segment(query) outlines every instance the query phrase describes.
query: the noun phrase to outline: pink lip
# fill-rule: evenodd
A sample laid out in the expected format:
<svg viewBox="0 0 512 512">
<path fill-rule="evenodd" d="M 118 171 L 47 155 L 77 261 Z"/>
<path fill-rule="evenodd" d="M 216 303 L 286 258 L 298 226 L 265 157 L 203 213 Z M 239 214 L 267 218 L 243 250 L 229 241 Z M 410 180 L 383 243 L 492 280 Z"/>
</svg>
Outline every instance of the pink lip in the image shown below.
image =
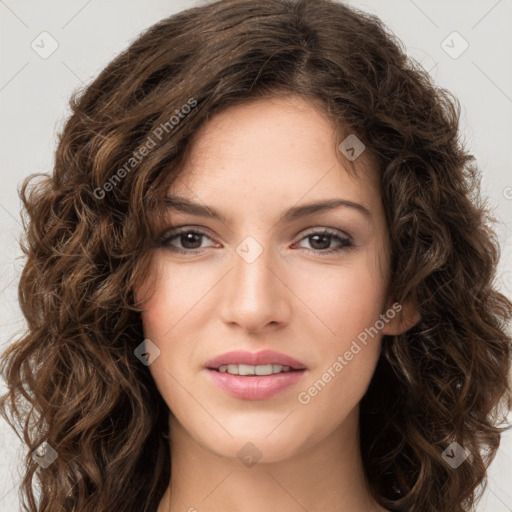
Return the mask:
<svg viewBox="0 0 512 512">
<path fill-rule="evenodd" d="M 255 376 L 257 375 L 242 376 L 219 372 L 217 370 L 207 369 L 208 374 L 216 385 L 222 390 L 233 397 L 248 400 L 263 400 L 271 397 L 298 382 L 302 377 L 306 370 L 298 370 L 266 376 Z"/>
<path fill-rule="evenodd" d="M 259 352 L 253 353 L 246 351 L 233 351 L 222 354 L 210 360 L 204 366 L 205 368 L 214 369 L 218 369 L 219 366 L 229 364 L 244 364 L 256 366 L 258 365 L 277 364 L 285 366 L 289 366 L 293 369 L 298 370 L 306 369 L 306 366 L 298 360 L 284 354 L 271 350 L 264 350 Z"/>
<path fill-rule="evenodd" d="M 298 382 L 306 371 L 305 365 L 296 359 L 281 353 L 270 350 L 266 350 L 255 353 L 244 351 L 232 351 L 216 357 L 206 363 L 205 367 L 212 380 L 221 390 L 234 397 L 247 400 L 261 400 L 269 398 Z M 277 364 L 291 367 L 291 371 L 272 375 L 262 376 L 251 375 L 247 376 L 232 375 L 225 372 L 216 371 L 219 366 L 228 364 L 241 364 L 254 365 Z"/>
</svg>

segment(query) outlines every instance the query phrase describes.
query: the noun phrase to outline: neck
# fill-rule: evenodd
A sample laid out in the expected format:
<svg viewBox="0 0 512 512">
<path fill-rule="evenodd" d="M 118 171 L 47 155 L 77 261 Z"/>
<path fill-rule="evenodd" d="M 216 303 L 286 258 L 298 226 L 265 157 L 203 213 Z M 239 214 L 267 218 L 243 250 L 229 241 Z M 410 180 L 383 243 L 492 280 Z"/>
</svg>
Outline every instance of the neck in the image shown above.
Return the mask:
<svg viewBox="0 0 512 512">
<path fill-rule="evenodd" d="M 355 408 L 341 425 L 318 443 L 281 459 L 277 462 L 265 463 L 259 462 L 247 468 L 238 458 L 222 456 L 196 442 L 175 418 L 170 418 L 171 460 L 172 467 L 170 484 L 158 508 L 158 512 L 216 512 L 220 510 L 227 512 L 260 512 L 264 510 L 281 510 L 285 512 L 322 511 L 379 512 L 386 511 L 375 502 L 366 485 L 359 445 L 358 408 Z"/>
</svg>

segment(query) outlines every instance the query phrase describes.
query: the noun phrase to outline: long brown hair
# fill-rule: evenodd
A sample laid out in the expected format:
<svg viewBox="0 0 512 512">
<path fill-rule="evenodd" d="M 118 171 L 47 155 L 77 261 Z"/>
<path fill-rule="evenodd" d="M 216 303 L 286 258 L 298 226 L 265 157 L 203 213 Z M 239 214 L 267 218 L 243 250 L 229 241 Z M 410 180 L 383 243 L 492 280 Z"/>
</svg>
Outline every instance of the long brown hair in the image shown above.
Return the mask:
<svg viewBox="0 0 512 512">
<path fill-rule="evenodd" d="M 500 252 L 491 217 L 478 191 L 480 176 L 473 158 L 460 143 L 458 132 L 460 105 L 448 91 L 436 87 L 423 69 L 407 57 L 402 46 L 377 17 L 329 0 L 221 0 L 180 12 L 151 26 L 70 101 L 72 112 L 60 135 L 52 174 L 35 174 L 25 179 L 19 192 L 27 215 L 24 220 L 25 239 L 20 243 L 27 259 L 19 282 L 19 303 L 27 324 L 26 332 L 3 353 L 1 370 L 9 389 L 0 402 L 2 413 L 14 427 L 17 422 L 28 450 L 21 489 L 28 511 L 154 512 L 169 482 L 171 466 L 167 423 L 169 412 L 148 370 L 133 353 L 144 337 L 134 290 L 148 276 L 155 247 L 155 220 L 165 185 L 178 176 L 192 136 L 207 119 L 226 107 L 282 93 L 298 94 L 320 105 L 340 132 L 356 134 L 376 161 L 392 249 L 390 297 L 400 303 L 409 300 L 418 305 L 422 320 L 403 335 L 383 337 L 381 356 L 373 380 L 361 403 L 361 447 L 369 486 L 377 501 L 388 509 L 421 512 L 458 512 L 470 509 L 485 481 L 487 467 L 497 451 L 504 415 L 512 406 L 510 386 L 511 338 L 506 329 L 512 314 L 512 303 L 493 286 Z M 44 470 L 31 455 L 45 441 L 59 456 Z M 442 454 L 454 441 L 469 457 L 455 470 Z M 34 496 L 33 481 L 38 482 L 39 496 Z"/>
</svg>

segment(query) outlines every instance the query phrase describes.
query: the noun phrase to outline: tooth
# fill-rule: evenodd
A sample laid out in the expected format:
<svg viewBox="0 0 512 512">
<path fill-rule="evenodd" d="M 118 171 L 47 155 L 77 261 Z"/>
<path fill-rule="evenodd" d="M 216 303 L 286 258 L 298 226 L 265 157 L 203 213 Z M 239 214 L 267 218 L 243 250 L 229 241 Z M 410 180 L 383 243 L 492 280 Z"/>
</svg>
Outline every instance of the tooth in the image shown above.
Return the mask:
<svg viewBox="0 0 512 512">
<path fill-rule="evenodd" d="M 269 364 L 265 365 L 259 365 L 255 367 L 255 375 L 269 375 L 273 373 L 273 366 L 272 364 Z"/>
<path fill-rule="evenodd" d="M 239 365 L 233 364 L 229 364 L 227 368 L 228 373 L 234 374 L 238 375 L 239 373 Z"/>
<path fill-rule="evenodd" d="M 251 365 L 240 364 L 239 366 L 238 373 L 240 375 L 254 375 L 255 373 L 255 367 Z"/>
<path fill-rule="evenodd" d="M 226 365 L 221 365 L 217 368 L 219 372 L 226 372 L 235 375 L 248 376 L 253 375 L 264 376 L 286 372 L 291 372 L 291 367 L 289 366 L 274 364 L 259 365 L 233 364 Z"/>
</svg>

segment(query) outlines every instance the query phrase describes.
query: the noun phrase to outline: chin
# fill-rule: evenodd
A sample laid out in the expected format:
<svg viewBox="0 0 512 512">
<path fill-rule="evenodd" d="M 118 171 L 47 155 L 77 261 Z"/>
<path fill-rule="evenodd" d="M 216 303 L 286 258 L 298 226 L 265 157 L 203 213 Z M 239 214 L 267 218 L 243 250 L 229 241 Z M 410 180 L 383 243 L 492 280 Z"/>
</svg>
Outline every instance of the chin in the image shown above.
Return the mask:
<svg viewBox="0 0 512 512">
<path fill-rule="evenodd" d="M 311 436 L 303 432 L 295 434 L 290 431 L 290 426 L 287 428 L 282 425 L 276 429 L 278 422 L 274 422 L 271 427 L 267 424 L 258 429 L 255 425 L 250 429 L 242 429 L 238 430 L 228 429 L 233 436 L 226 435 L 219 439 L 214 440 L 210 438 L 198 440 L 204 446 L 219 457 L 233 459 L 237 459 L 249 468 L 256 463 L 276 463 L 284 461 L 294 456 L 306 447 L 307 441 L 311 442 Z"/>
</svg>

